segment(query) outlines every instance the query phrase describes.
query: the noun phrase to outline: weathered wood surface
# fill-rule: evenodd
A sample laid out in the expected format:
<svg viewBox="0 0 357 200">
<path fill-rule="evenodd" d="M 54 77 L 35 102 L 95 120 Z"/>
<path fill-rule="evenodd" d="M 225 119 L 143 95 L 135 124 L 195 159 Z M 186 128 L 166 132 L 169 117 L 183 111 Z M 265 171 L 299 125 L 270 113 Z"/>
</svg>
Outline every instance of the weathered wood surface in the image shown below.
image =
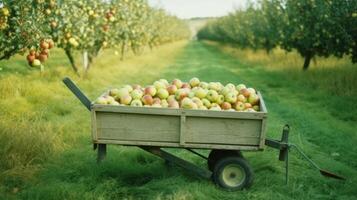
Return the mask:
<svg viewBox="0 0 357 200">
<path fill-rule="evenodd" d="M 94 143 L 112 144 L 153 146 L 172 147 L 182 147 L 214 149 L 261 150 L 264 146 L 265 142 L 265 138 L 267 111 L 264 102 L 259 92 L 261 112 L 234 112 L 224 111 L 194 110 L 161 108 L 137 107 L 102 105 L 92 105 L 92 136 Z"/>
</svg>

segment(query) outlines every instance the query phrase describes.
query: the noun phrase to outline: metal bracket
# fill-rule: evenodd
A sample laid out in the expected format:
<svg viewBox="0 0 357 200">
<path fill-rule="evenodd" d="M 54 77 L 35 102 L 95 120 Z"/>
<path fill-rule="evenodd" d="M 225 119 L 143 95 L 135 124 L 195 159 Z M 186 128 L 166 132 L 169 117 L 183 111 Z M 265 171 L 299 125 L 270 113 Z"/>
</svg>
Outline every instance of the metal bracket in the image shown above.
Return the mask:
<svg viewBox="0 0 357 200">
<path fill-rule="evenodd" d="M 107 149 L 107 145 L 105 144 L 97 144 L 98 149 L 97 152 L 97 162 L 98 164 L 102 162 L 106 156 Z"/>
</svg>

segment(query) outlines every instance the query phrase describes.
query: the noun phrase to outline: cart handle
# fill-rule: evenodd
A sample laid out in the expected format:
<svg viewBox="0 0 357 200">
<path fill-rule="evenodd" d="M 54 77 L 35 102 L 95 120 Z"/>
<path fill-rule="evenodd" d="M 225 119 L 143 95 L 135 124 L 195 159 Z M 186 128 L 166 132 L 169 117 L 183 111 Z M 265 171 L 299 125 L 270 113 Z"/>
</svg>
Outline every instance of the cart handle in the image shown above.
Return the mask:
<svg viewBox="0 0 357 200">
<path fill-rule="evenodd" d="M 63 82 L 68 88 L 82 103 L 90 112 L 91 109 L 91 102 L 87 97 L 78 87 L 69 77 L 65 77 L 63 80 Z"/>
</svg>

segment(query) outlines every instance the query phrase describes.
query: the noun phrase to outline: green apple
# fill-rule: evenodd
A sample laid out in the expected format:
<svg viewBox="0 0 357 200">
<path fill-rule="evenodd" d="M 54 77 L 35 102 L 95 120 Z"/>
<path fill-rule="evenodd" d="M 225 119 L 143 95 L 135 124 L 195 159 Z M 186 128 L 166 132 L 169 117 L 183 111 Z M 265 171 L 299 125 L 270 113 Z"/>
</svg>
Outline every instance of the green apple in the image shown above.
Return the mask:
<svg viewBox="0 0 357 200">
<path fill-rule="evenodd" d="M 223 103 L 225 99 L 223 95 L 218 95 L 218 99 L 217 99 L 216 103 L 219 105 Z"/>
<path fill-rule="evenodd" d="M 113 88 L 115 89 L 111 89 L 109 92 L 109 95 L 113 97 L 117 96 L 119 93 L 119 89 Z"/>
<path fill-rule="evenodd" d="M 107 99 L 103 97 L 99 97 L 95 102 L 95 104 L 107 104 Z"/>
<path fill-rule="evenodd" d="M 203 88 L 204 89 L 208 89 L 209 84 L 206 82 L 200 82 L 199 87 Z"/>
<path fill-rule="evenodd" d="M 247 100 L 245 96 L 241 94 L 240 93 L 237 97 L 237 101 L 239 101 L 245 103 Z"/>
<path fill-rule="evenodd" d="M 151 107 L 161 108 L 162 107 L 161 104 L 159 104 L 155 103 L 154 105 L 153 103 Z"/>
<path fill-rule="evenodd" d="M 192 78 L 189 82 L 189 84 L 192 86 L 190 87 L 195 87 L 199 85 L 200 84 L 200 80 L 197 78 L 196 77 Z"/>
<path fill-rule="evenodd" d="M 250 93 L 251 94 L 256 94 L 256 90 L 253 88 L 249 88 L 247 89 Z"/>
<path fill-rule="evenodd" d="M 193 97 L 192 100 L 198 107 L 203 106 L 203 102 L 199 99 L 201 98 L 195 97 Z"/>
<path fill-rule="evenodd" d="M 253 108 L 255 111 L 260 111 L 260 109 L 259 105 L 254 105 Z"/>
<path fill-rule="evenodd" d="M 203 110 L 208 110 L 208 108 L 207 107 L 202 105 L 203 106 L 199 106 L 198 109 Z"/>
<path fill-rule="evenodd" d="M 168 103 L 170 103 L 172 101 L 176 101 L 175 95 L 170 95 L 167 99 Z"/>
<path fill-rule="evenodd" d="M 235 109 L 238 111 L 243 111 L 245 108 L 244 103 L 240 102 L 237 102 L 235 105 Z"/>
<path fill-rule="evenodd" d="M 225 96 L 230 92 L 233 90 L 229 89 L 231 88 L 225 87 L 220 91 L 220 95 L 221 94 Z"/>
<path fill-rule="evenodd" d="M 195 97 L 195 93 L 192 91 L 191 90 L 188 94 L 188 97 L 191 98 Z"/>
<path fill-rule="evenodd" d="M 219 111 L 223 110 L 219 107 L 221 106 L 214 106 L 209 109 L 210 110 Z"/>
<path fill-rule="evenodd" d="M 123 97 L 123 96 L 130 95 L 128 89 L 126 88 L 120 88 L 117 95 L 115 96 L 119 97 L 119 99 Z"/>
<path fill-rule="evenodd" d="M 253 105 L 255 105 L 259 103 L 259 96 L 255 93 L 251 93 L 249 97 L 248 98 L 248 102 Z"/>
<path fill-rule="evenodd" d="M 257 112 L 252 108 L 248 108 L 243 111 L 247 112 Z"/>
<path fill-rule="evenodd" d="M 163 108 L 167 108 L 169 104 L 168 103 L 166 99 L 165 99 L 161 101 L 161 105 Z"/>
<path fill-rule="evenodd" d="M 212 90 L 219 91 L 219 87 L 220 88 L 218 84 L 215 82 L 210 82 L 208 86 L 208 89 Z"/>
<path fill-rule="evenodd" d="M 32 67 L 40 67 L 41 65 L 41 61 L 38 59 L 34 59 L 32 63 L 31 64 Z"/>
<path fill-rule="evenodd" d="M 169 96 L 169 92 L 165 89 L 164 88 L 160 88 L 157 93 L 157 96 L 161 99 L 165 99 Z"/>
<path fill-rule="evenodd" d="M 192 100 L 190 98 L 186 97 L 181 101 L 181 107 L 185 109 L 191 109 L 193 108 L 193 104 L 194 104 Z"/>
<path fill-rule="evenodd" d="M 211 106 L 211 103 L 208 99 L 204 98 L 201 100 L 204 106 L 208 108 L 212 107 Z"/>
<path fill-rule="evenodd" d="M 126 88 L 129 93 L 133 91 L 133 87 L 130 85 L 124 85 L 123 88 Z"/>
<path fill-rule="evenodd" d="M 126 95 L 120 98 L 120 103 L 125 105 L 129 105 L 131 102 L 132 101 L 132 97 L 128 94 L 129 95 Z"/>
<path fill-rule="evenodd" d="M 160 79 L 159 81 L 163 83 L 166 87 L 170 85 L 169 84 L 167 80 L 165 79 Z"/>
<path fill-rule="evenodd" d="M 230 90 L 236 90 L 236 86 L 234 84 L 230 83 L 229 83 L 224 87 L 227 88 Z"/>
<path fill-rule="evenodd" d="M 165 88 L 166 88 L 166 87 L 165 83 L 164 83 L 160 81 L 155 81 L 153 85 L 154 85 L 157 91 L 160 89 Z"/>
<path fill-rule="evenodd" d="M 179 79 L 174 79 L 172 82 L 173 85 L 177 85 L 176 86 L 179 90 L 182 86 L 182 81 Z"/>
<path fill-rule="evenodd" d="M 116 101 L 115 100 L 112 96 L 106 96 L 107 102 L 107 104 L 111 104 Z"/>
<path fill-rule="evenodd" d="M 243 89 L 246 89 L 246 86 L 244 84 L 240 84 L 236 86 L 236 90 L 239 91 Z"/>
<path fill-rule="evenodd" d="M 205 98 L 208 92 L 209 91 L 200 87 L 197 89 L 196 89 L 194 93 L 195 93 L 195 96 L 201 99 Z"/>
<path fill-rule="evenodd" d="M 141 99 L 143 95 L 143 93 L 140 89 L 136 89 L 131 92 L 131 97 L 134 99 Z"/>
<path fill-rule="evenodd" d="M 219 94 L 214 90 L 212 89 L 208 91 L 206 97 L 210 102 L 216 102 L 218 100 Z"/>
<path fill-rule="evenodd" d="M 121 105 L 116 101 L 112 101 L 111 100 L 110 105 Z"/>
<path fill-rule="evenodd" d="M 135 99 L 131 102 L 130 106 L 139 107 L 143 106 L 143 105 L 140 99 Z"/>
<path fill-rule="evenodd" d="M 234 92 L 230 92 L 226 94 L 225 97 L 225 101 L 229 102 L 230 103 L 235 103 L 237 100 L 237 96 Z"/>
<path fill-rule="evenodd" d="M 152 95 L 150 96 L 155 96 L 157 92 L 156 88 L 154 86 L 150 85 L 151 86 L 147 86 L 144 90 L 144 93 L 147 94 Z"/>
</svg>

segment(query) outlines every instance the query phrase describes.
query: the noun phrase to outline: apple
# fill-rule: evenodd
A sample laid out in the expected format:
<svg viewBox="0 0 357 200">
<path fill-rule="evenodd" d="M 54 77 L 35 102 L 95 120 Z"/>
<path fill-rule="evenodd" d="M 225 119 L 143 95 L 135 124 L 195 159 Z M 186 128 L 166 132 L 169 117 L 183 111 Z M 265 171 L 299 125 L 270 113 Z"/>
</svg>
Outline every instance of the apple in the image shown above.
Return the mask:
<svg viewBox="0 0 357 200">
<path fill-rule="evenodd" d="M 247 112 L 257 112 L 252 108 L 248 108 L 243 111 Z"/>
<path fill-rule="evenodd" d="M 198 107 L 196 103 L 192 102 L 191 105 L 192 109 L 198 109 Z"/>
<path fill-rule="evenodd" d="M 167 80 L 165 79 L 160 79 L 159 81 L 163 83 L 166 87 L 170 85 L 169 84 Z"/>
<path fill-rule="evenodd" d="M 95 104 L 107 104 L 107 99 L 103 97 L 99 97 L 95 102 Z"/>
<path fill-rule="evenodd" d="M 109 95 L 113 97 L 117 96 L 119 93 L 119 89 L 114 88 L 114 89 L 109 90 Z"/>
<path fill-rule="evenodd" d="M 191 87 L 189 83 L 183 83 L 181 88 L 186 88 L 191 89 Z"/>
<path fill-rule="evenodd" d="M 167 88 L 167 90 L 171 96 L 172 95 L 175 94 L 177 90 L 178 90 L 176 85 L 169 85 Z"/>
<path fill-rule="evenodd" d="M 223 103 L 225 99 L 223 95 L 218 95 L 218 99 L 217 99 L 216 103 L 219 105 Z"/>
<path fill-rule="evenodd" d="M 45 41 L 43 41 L 45 40 L 41 41 L 40 46 L 41 49 L 48 49 L 49 48 L 49 44 Z"/>
<path fill-rule="evenodd" d="M 229 102 L 224 102 L 221 104 L 221 108 L 224 110 L 228 110 L 231 109 L 232 106 L 231 105 Z"/>
<path fill-rule="evenodd" d="M 191 90 L 188 94 L 188 97 L 191 98 L 195 97 L 195 93 L 192 91 Z"/>
<path fill-rule="evenodd" d="M 54 41 L 51 39 L 49 39 L 48 42 L 49 45 L 49 49 L 52 49 L 54 46 Z M 57 24 L 56 25 L 57 27 Z"/>
<path fill-rule="evenodd" d="M 241 94 L 240 93 L 237 97 L 237 101 L 239 101 L 245 103 L 247 100 L 245 96 Z"/>
<path fill-rule="evenodd" d="M 237 111 L 231 108 L 225 111 Z"/>
<path fill-rule="evenodd" d="M 141 100 L 137 99 L 135 99 L 131 102 L 130 106 L 139 107 L 143 106 L 142 105 L 142 104 Z"/>
<path fill-rule="evenodd" d="M 34 49 L 31 49 L 29 52 L 30 55 L 35 56 L 36 52 Z"/>
<path fill-rule="evenodd" d="M 206 97 L 210 102 L 215 102 L 217 101 L 219 96 L 217 92 L 217 91 L 211 89 L 211 90 L 208 91 Z"/>
<path fill-rule="evenodd" d="M 137 84 L 135 84 L 131 86 L 133 90 L 136 89 L 141 89 L 142 88 L 141 85 Z"/>
<path fill-rule="evenodd" d="M 189 83 L 191 87 L 195 87 L 199 85 L 200 84 L 200 80 L 196 77 L 192 78 L 189 82 Z"/>
<path fill-rule="evenodd" d="M 112 101 L 108 104 L 113 105 L 119 105 L 121 104 L 116 101 Z"/>
<path fill-rule="evenodd" d="M 40 53 L 40 54 L 44 54 L 48 56 L 49 52 L 49 49 L 42 49 Z"/>
<path fill-rule="evenodd" d="M 207 99 L 205 98 L 201 100 L 204 106 L 208 108 L 212 107 L 211 106 L 211 102 Z"/>
<path fill-rule="evenodd" d="M 199 87 L 200 87 L 204 89 L 208 89 L 208 85 L 210 85 L 206 82 L 201 82 L 199 83 Z"/>
<path fill-rule="evenodd" d="M 255 105 L 259 103 L 259 96 L 255 93 L 251 93 L 249 97 L 248 98 L 248 102 L 253 105 Z"/>
<path fill-rule="evenodd" d="M 229 89 L 231 88 L 225 87 L 220 91 L 221 94 L 225 96 L 233 90 Z"/>
<path fill-rule="evenodd" d="M 32 67 L 40 67 L 41 65 L 41 61 L 38 59 L 34 59 L 32 63 L 31 64 Z"/>
<path fill-rule="evenodd" d="M 116 98 L 120 98 L 119 99 L 127 95 L 130 95 L 128 90 L 126 89 L 128 88 L 120 88 L 117 95 L 116 94 Z"/>
<path fill-rule="evenodd" d="M 219 91 L 219 85 L 215 82 L 210 82 L 208 86 L 208 89 L 212 90 Z"/>
<path fill-rule="evenodd" d="M 110 96 L 106 96 L 107 102 L 107 104 L 111 104 L 116 100 L 114 98 Z"/>
<path fill-rule="evenodd" d="M 217 87 L 218 90 L 216 91 L 219 91 L 223 89 L 224 87 L 222 83 L 218 82 L 216 82 L 218 89 Z"/>
<path fill-rule="evenodd" d="M 178 79 L 174 79 L 172 82 L 173 85 L 177 85 L 176 86 L 179 90 L 182 86 L 182 81 Z"/>
<path fill-rule="evenodd" d="M 28 56 L 26 57 L 28 62 L 31 63 L 36 59 L 35 57 L 35 53 L 34 55 L 28 54 L 30 55 L 26 55 Z"/>
<path fill-rule="evenodd" d="M 252 105 L 249 103 L 244 103 L 245 108 L 252 108 Z"/>
<path fill-rule="evenodd" d="M 244 88 L 240 90 L 239 93 L 243 95 L 245 97 L 249 97 L 250 93 L 248 89 Z"/>
<path fill-rule="evenodd" d="M 169 101 L 168 107 L 171 108 L 179 108 L 179 104 L 176 100 L 174 101 Z"/>
<path fill-rule="evenodd" d="M 209 109 L 210 110 L 218 111 L 222 110 L 219 106 L 214 106 Z"/>
<path fill-rule="evenodd" d="M 169 103 L 173 101 L 176 101 L 175 96 L 176 95 L 170 95 L 167 99 L 167 100 Z"/>
<path fill-rule="evenodd" d="M 165 89 L 164 88 L 160 88 L 157 93 L 157 96 L 161 99 L 165 99 L 169 96 L 169 92 Z"/>
<path fill-rule="evenodd" d="M 243 111 L 245 108 L 244 103 L 240 102 L 237 102 L 235 105 L 235 109 L 238 111 Z"/>
<path fill-rule="evenodd" d="M 229 83 L 224 87 L 227 88 L 230 90 L 236 90 L 236 86 L 234 84 L 230 83 Z"/>
<path fill-rule="evenodd" d="M 128 94 L 126 95 L 125 95 L 121 97 L 120 98 L 120 103 L 125 105 L 129 105 L 131 103 L 132 99 L 132 97 Z"/>
<path fill-rule="evenodd" d="M 186 89 L 180 88 L 182 89 L 178 89 L 175 94 L 176 101 L 177 99 L 178 101 L 183 99 L 184 98 L 188 96 L 188 93 Z"/>
<path fill-rule="evenodd" d="M 129 93 L 133 91 L 133 87 L 130 85 L 125 85 L 122 87 L 126 88 Z"/>
<path fill-rule="evenodd" d="M 247 89 L 250 93 L 251 94 L 256 94 L 256 90 L 253 88 L 249 88 Z"/>
<path fill-rule="evenodd" d="M 191 109 L 193 108 L 193 104 L 194 104 L 192 100 L 190 98 L 186 97 L 181 101 L 181 107 L 185 109 Z"/>
<path fill-rule="evenodd" d="M 158 104 L 156 103 L 151 106 L 152 107 L 161 108 L 162 107 L 161 104 Z"/>
<path fill-rule="evenodd" d="M 157 97 L 153 98 L 153 104 L 161 104 L 161 99 Z"/>
<path fill-rule="evenodd" d="M 169 104 L 168 103 L 166 99 L 165 99 L 161 101 L 161 105 L 163 108 L 167 108 Z"/>
<path fill-rule="evenodd" d="M 162 88 L 166 88 L 166 87 L 165 83 L 164 83 L 160 81 L 155 81 L 153 85 L 154 85 L 157 91 Z"/>
<path fill-rule="evenodd" d="M 194 93 L 195 93 L 195 96 L 201 99 L 206 97 L 206 96 L 208 92 L 208 90 L 201 88 L 197 88 L 199 89 L 196 89 Z"/>
<path fill-rule="evenodd" d="M 140 89 L 136 89 L 131 92 L 131 97 L 134 99 L 141 99 L 143 95 L 143 93 Z"/>
<path fill-rule="evenodd" d="M 145 94 L 150 94 L 148 95 L 155 96 L 157 92 L 157 91 L 155 87 L 151 85 L 152 86 L 147 86 L 144 91 Z"/>
<path fill-rule="evenodd" d="M 46 54 L 42 54 L 42 52 L 38 57 L 38 58 L 42 63 L 46 61 L 48 57 Z"/>
<path fill-rule="evenodd" d="M 205 106 L 199 106 L 198 109 L 203 110 L 207 110 L 209 109 Z"/>
<path fill-rule="evenodd" d="M 236 90 L 238 91 L 241 91 L 242 89 L 246 89 L 246 86 L 244 84 L 240 84 L 236 86 Z"/>
<path fill-rule="evenodd" d="M 237 100 L 237 95 L 235 93 L 231 92 L 230 92 L 226 94 L 225 97 L 225 101 L 229 102 L 230 103 L 235 103 Z"/>
<path fill-rule="evenodd" d="M 153 103 L 153 97 L 151 95 L 147 94 L 143 96 L 142 99 L 141 99 L 145 106 L 146 105 L 152 105 Z"/>
<path fill-rule="evenodd" d="M 260 111 L 260 109 L 259 105 L 254 105 L 252 108 L 256 111 Z"/>
<path fill-rule="evenodd" d="M 193 97 L 192 100 L 198 107 L 203 106 L 203 102 L 197 97 Z"/>
</svg>

